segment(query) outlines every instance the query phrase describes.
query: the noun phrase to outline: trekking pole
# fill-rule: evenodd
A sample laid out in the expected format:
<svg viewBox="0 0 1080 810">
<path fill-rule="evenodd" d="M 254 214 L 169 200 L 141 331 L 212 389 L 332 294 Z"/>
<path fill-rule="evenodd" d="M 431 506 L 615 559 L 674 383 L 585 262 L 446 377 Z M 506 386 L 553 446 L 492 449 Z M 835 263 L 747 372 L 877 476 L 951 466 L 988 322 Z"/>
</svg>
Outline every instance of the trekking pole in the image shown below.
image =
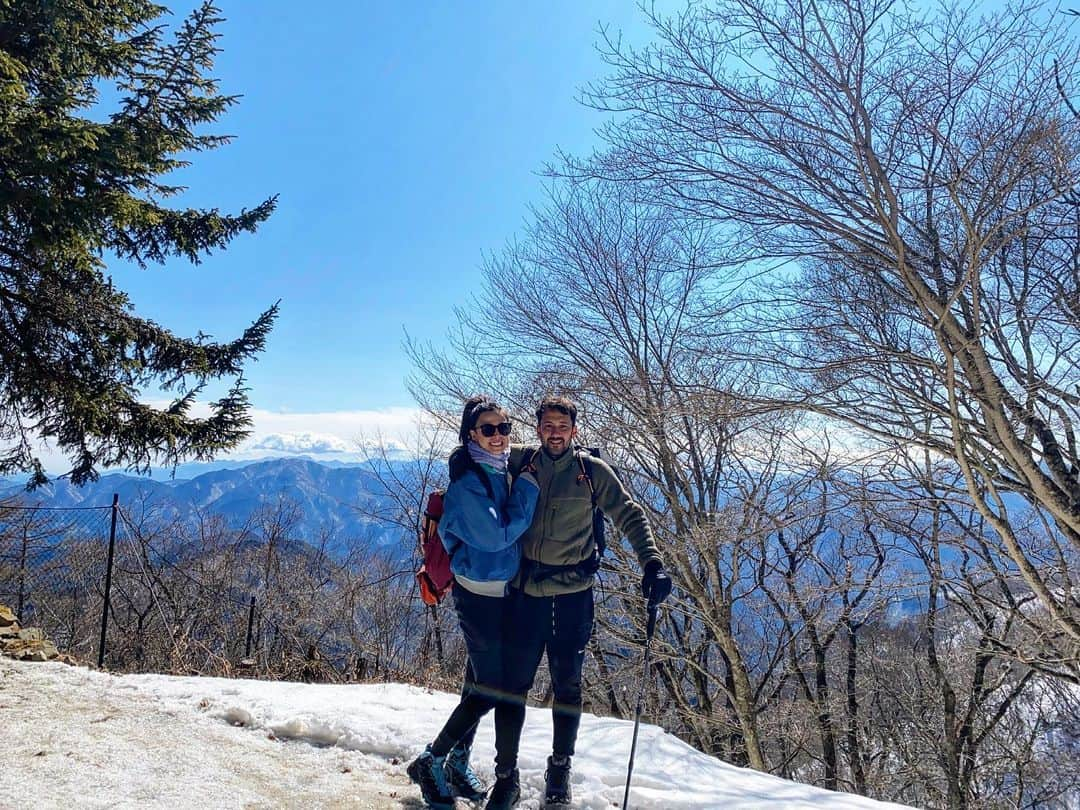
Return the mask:
<svg viewBox="0 0 1080 810">
<path fill-rule="evenodd" d="M 651 645 L 656 623 L 659 604 L 648 603 L 648 615 L 644 656 L 643 676 L 636 704 L 634 727 L 627 774 L 622 810 L 627 810 L 630 787 L 644 695 L 648 678 Z"/>
</svg>

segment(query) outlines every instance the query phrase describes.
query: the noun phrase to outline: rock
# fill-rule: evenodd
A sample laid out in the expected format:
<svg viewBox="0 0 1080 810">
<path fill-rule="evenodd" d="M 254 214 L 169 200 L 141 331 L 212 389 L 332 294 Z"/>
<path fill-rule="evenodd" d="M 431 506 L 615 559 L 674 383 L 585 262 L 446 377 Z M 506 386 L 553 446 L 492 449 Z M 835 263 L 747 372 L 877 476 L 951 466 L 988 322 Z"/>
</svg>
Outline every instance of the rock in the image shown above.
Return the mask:
<svg viewBox="0 0 1080 810">
<path fill-rule="evenodd" d="M 11 609 L 7 605 L 0 604 L 0 627 L 6 627 L 14 624 L 17 625 L 17 618 Z"/>
<path fill-rule="evenodd" d="M 16 623 L 4 629 L 8 631 L 0 639 L 0 652 L 13 658 L 28 661 L 45 661 L 59 659 L 61 655 L 55 644 L 45 637 L 44 632 L 39 628 L 24 628 L 19 630 Z M 17 632 L 10 632 L 12 627 L 16 628 Z"/>
<path fill-rule="evenodd" d="M 61 654 L 51 641 L 39 639 L 27 640 L 13 639 L 4 643 L 4 652 L 8 655 L 19 660 L 32 661 L 45 661 L 57 658 Z"/>
<path fill-rule="evenodd" d="M 54 643 L 46 637 L 44 631 L 37 627 L 21 628 L 14 613 L 8 606 L 0 604 L 0 653 L 20 660 L 33 661 L 45 661 L 56 660 L 76 666 L 80 663 L 71 655 L 60 652 Z"/>
<path fill-rule="evenodd" d="M 60 660 L 73 665 L 77 663 L 73 657 L 61 653 L 53 642 L 47 638 L 42 630 L 36 627 L 21 628 L 13 612 L 6 605 L 0 604 L 0 653 L 20 660 L 37 661 Z"/>
<path fill-rule="evenodd" d="M 46 650 L 40 649 L 30 649 L 28 648 L 23 650 L 13 657 L 19 659 L 17 660 L 43 662 L 49 660 Z"/>
</svg>

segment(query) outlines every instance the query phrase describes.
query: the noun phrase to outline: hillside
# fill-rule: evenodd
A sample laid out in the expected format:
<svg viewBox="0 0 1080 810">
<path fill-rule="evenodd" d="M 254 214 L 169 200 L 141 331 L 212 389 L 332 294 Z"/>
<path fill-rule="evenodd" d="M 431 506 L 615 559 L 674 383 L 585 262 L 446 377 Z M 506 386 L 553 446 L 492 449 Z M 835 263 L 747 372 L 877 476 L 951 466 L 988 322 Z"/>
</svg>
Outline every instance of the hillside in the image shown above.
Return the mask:
<svg viewBox="0 0 1080 810">
<path fill-rule="evenodd" d="M 231 526 L 243 525 L 259 508 L 276 505 L 283 498 L 296 507 L 297 521 L 292 536 L 310 541 L 327 531 L 332 532 L 331 550 L 342 550 L 358 542 L 389 550 L 400 548 L 405 555 L 411 551 L 398 530 L 372 516 L 385 513 L 389 506 L 384 487 L 368 465 L 329 465 L 298 458 L 281 458 L 250 463 L 243 466 L 214 469 L 187 479 L 160 480 L 121 474 L 109 474 L 80 488 L 62 478 L 28 494 L 21 482 L 10 479 L 0 484 L 0 499 L 53 508 L 108 506 L 116 493 L 128 515 L 150 511 L 165 519 L 195 520 L 199 514 L 219 515 Z"/>
</svg>

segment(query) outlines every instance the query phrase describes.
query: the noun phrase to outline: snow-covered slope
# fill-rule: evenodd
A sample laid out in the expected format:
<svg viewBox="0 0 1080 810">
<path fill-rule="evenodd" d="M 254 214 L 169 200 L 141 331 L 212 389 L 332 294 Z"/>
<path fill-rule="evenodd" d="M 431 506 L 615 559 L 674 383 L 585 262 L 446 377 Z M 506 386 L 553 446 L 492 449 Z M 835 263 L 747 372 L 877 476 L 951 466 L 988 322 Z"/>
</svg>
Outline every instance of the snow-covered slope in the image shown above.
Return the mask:
<svg viewBox="0 0 1080 810">
<path fill-rule="evenodd" d="M 59 664 L 22 663 L 0 658 L 0 725 L 4 735 L 5 763 L 0 772 L 0 808 L 281 808 L 420 808 L 419 793 L 405 778 L 405 765 L 433 737 L 455 703 L 455 696 L 397 684 L 339 686 L 153 675 L 114 676 Z M 901 806 L 818 789 L 728 765 L 699 753 L 655 726 L 641 726 L 629 806 L 659 810 L 710 808 L 729 810 L 884 810 Z M 622 803 L 632 731 L 631 722 L 584 716 L 572 780 L 576 808 L 607 810 Z M 550 710 L 529 709 L 521 753 L 522 810 L 538 808 L 551 736 Z M 490 719 L 484 719 L 477 738 L 474 760 L 486 781 L 492 778 L 493 737 Z"/>
</svg>

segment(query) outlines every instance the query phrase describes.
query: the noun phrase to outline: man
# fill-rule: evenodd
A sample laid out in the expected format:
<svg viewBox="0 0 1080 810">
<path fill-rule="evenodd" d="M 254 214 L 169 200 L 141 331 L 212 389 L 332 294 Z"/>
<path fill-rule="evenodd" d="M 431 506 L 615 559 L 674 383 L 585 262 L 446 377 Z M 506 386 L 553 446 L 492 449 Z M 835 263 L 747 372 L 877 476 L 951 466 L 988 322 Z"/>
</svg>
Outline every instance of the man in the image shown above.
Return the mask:
<svg viewBox="0 0 1080 810">
<path fill-rule="evenodd" d="M 597 562 L 593 534 L 593 502 L 633 546 L 643 570 L 642 591 L 651 604 L 660 604 L 672 590 L 643 508 L 632 499 L 608 464 L 575 447 L 577 407 L 568 397 L 546 397 L 537 408 L 537 432 L 541 445 L 540 451 L 516 450 L 510 466 L 516 469 L 524 466 L 534 473 L 541 489 L 531 525 L 522 539 L 523 561 L 506 609 L 509 626 L 514 628 L 506 643 L 504 662 L 507 691 L 520 697 L 522 706 L 546 649 L 553 691 L 553 745 L 546 772 L 545 808 L 566 808 L 571 802 L 570 775 L 582 705 L 581 682 L 585 651 L 593 630 L 593 586 Z M 513 808 L 520 796 L 516 772 L 498 773 L 487 806 L 488 810 Z"/>
</svg>

